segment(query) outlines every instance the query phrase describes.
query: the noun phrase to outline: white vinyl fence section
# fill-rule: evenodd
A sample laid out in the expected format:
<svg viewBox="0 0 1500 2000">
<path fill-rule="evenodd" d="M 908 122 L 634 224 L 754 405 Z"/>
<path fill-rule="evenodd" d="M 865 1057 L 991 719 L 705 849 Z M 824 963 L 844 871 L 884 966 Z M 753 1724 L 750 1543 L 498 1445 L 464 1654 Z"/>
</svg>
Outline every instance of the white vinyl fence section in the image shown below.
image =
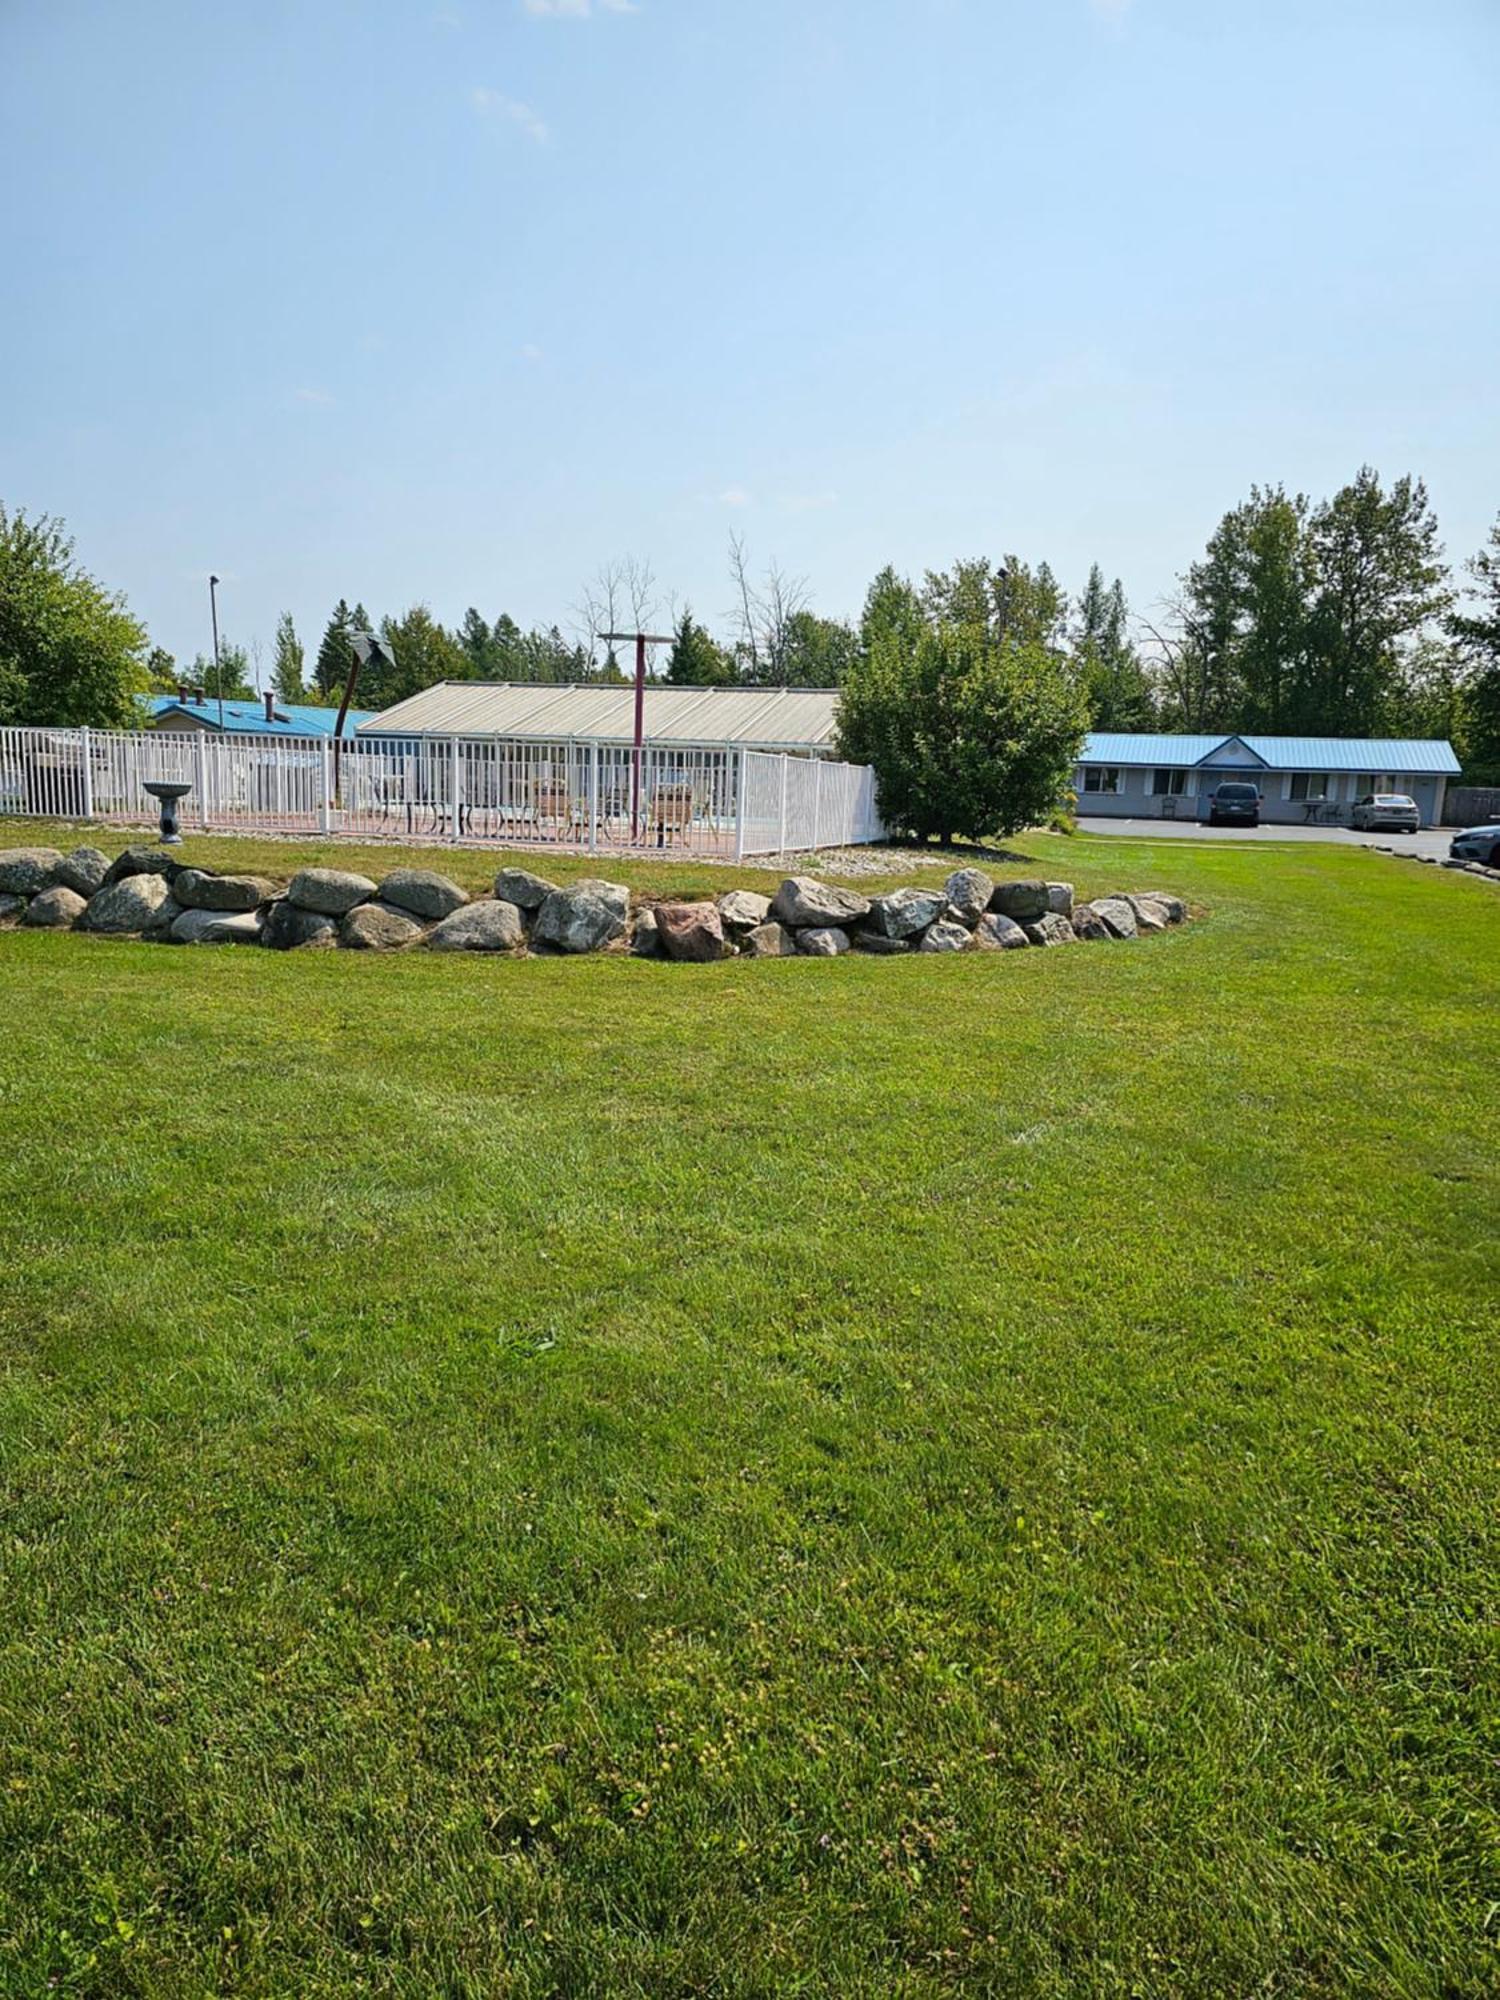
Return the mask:
<svg viewBox="0 0 1500 2000">
<path fill-rule="evenodd" d="M 143 786 L 159 779 L 190 784 L 179 811 L 184 828 L 330 833 L 357 837 L 553 846 L 598 853 L 669 851 L 726 859 L 883 839 L 870 768 L 730 747 L 643 745 L 568 739 L 551 742 L 494 738 L 307 739 L 246 735 L 0 728 L 0 814 L 151 824 L 158 810 Z"/>
</svg>

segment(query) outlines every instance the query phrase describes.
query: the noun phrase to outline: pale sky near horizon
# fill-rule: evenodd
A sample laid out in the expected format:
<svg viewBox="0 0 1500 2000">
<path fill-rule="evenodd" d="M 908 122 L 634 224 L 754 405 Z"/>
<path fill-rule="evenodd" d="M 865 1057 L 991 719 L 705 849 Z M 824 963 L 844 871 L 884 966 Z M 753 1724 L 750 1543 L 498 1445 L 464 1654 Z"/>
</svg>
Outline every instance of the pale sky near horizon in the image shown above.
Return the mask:
<svg viewBox="0 0 1500 2000">
<path fill-rule="evenodd" d="M 276 613 L 291 608 L 310 655 L 339 595 L 381 614 L 421 600 L 452 624 L 467 607 L 564 625 L 590 571 L 632 552 L 711 627 L 725 626 L 727 535 L 810 580 L 816 609 L 851 615 L 883 562 L 915 574 L 968 553 L 1046 558 L 1074 592 L 1094 559 L 1147 611 L 1254 481 L 1327 494 L 1367 462 L 1425 476 L 1455 564 L 1479 546 L 1500 507 L 1500 271 L 1494 225 L 1500 153 L 1500 4 L 1491 0 L 474 0 L 0 0 L 0 115 L 7 183 L 0 223 L 0 502 L 65 516 L 85 560 L 183 661 L 209 644 L 206 573 L 218 570 L 225 629 L 269 658 Z"/>
</svg>

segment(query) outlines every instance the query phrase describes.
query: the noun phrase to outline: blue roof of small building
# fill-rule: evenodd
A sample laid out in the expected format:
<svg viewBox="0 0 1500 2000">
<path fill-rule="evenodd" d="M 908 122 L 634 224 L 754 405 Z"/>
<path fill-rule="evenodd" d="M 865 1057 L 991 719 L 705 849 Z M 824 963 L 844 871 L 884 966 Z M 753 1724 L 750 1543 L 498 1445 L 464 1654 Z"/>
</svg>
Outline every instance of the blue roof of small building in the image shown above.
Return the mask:
<svg viewBox="0 0 1500 2000">
<path fill-rule="evenodd" d="M 223 706 L 223 732 L 307 738 L 332 737 L 337 720 L 338 708 L 276 702 L 274 722 L 267 719 L 263 700 L 224 699 Z M 177 712 L 217 731 L 221 727 L 218 697 L 205 696 L 204 701 L 161 695 L 148 698 L 153 720 Z M 345 733 L 351 733 L 360 723 L 373 719 L 375 712 L 349 710 L 345 720 Z"/>
<path fill-rule="evenodd" d="M 1254 733 L 1176 734 L 1093 732 L 1087 737 L 1080 763 L 1189 768 L 1206 762 L 1219 750 L 1242 744 L 1265 768 L 1280 771 L 1386 773 L 1417 775 L 1457 775 L 1461 766 L 1449 742 L 1439 739 L 1376 739 L 1276 736 Z"/>
</svg>

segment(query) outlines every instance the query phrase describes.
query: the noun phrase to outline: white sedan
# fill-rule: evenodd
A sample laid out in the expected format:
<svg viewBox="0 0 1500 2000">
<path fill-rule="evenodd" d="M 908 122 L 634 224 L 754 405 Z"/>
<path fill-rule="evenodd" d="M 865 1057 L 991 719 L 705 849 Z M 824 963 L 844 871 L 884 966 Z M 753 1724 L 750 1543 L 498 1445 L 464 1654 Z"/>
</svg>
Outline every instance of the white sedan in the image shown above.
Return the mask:
<svg viewBox="0 0 1500 2000">
<path fill-rule="evenodd" d="M 1412 797 L 1396 794 L 1367 794 L 1354 803 L 1350 820 L 1354 829 L 1360 831 L 1393 831 L 1418 832 L 1421 824 L 1419 809 Z"/>
</svg>

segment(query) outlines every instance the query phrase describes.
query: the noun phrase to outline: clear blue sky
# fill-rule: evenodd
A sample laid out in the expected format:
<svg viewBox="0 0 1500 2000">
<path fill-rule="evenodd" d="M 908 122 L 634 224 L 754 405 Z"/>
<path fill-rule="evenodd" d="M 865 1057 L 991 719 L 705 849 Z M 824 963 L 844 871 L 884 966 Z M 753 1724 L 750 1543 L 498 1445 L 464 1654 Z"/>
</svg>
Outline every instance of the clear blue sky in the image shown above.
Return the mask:
<svg viewBox="0 0 1500 2000">
<path fill-rule="evenodd" d="M 712 625 L 728 607 L 726 536 L 810 578 L 818 609 L 853 613 L 882 562 L 915 572 L 970 552 L 1046 558 L 1075 591 L 1095 558 L 1147 609 L 1254 480 L 1327 493 L 1364 462 L 1426 476 L 1454 559 L 1477 548 L 1500 505 L 1500 4 L 1487 0 L 531 0 L 1 0 L 0 499 L 66 516 L 90 568 L 125 591 L 157 639 L 184 659 L 208 642 L 205 574 L 219 570 L 226 629 L 269 650 L 276 612 L 293 609 L 310 654 L 334 599 L 560 621 L 599 562 L 633 551 Z"/>
</svg>

